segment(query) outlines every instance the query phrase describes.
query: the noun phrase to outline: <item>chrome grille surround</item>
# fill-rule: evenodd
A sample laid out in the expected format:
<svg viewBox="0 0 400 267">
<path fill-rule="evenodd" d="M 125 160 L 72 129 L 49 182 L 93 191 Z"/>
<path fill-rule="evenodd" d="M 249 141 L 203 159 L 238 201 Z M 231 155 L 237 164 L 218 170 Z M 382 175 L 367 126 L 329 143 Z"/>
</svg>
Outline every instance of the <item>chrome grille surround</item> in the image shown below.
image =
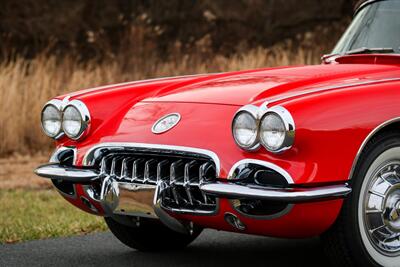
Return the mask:
<svg viewBox="0 0 400 267">
<path fill-rule="evenodd" d="M 219 161 L 217 156 L 212 152 L 200 149 L 181 147 L 171 147 L 163 145 L 108 143 L 96 146 L 87 153 L 84 159 L 84 165 L 98 168 L 100 172 L 100 176 L 103 180 L 109 177 L 120 183 L 130 183 L 134 185 L 146 185 L 163 188 L 160 193 L 162 207 L 167 210 L 179 213 L 201 214 L 208 215 L 213 214 L 218 211 L 217 199 L 213 196 L 206 194 L 200 190 L 200 185 L 204 182 L 215 181 L 219 173 Z"/>
</svg>

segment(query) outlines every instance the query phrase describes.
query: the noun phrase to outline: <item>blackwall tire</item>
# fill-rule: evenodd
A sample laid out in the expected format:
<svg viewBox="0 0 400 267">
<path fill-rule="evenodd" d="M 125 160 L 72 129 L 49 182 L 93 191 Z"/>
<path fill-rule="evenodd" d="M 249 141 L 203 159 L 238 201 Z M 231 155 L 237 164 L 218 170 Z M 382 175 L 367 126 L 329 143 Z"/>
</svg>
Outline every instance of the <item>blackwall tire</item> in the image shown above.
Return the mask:
<svg viewBox="0 0 400 267">
<path fill-rule="evenodd" d="M 140 251 L 154 251 L 175 250 L 182 249 L 188 245 L 198 237 L 202 230 L 199 228 L 194 228 L 192 234 L 181 234 L 170 229 L 157 220 L 147 219 L 141 219 L 139 224 L 136 226 L 130 226 L 124 223 L 111 217 L 106 217 L 105 221 L 108 227 L 115 237 L 127 246 Z"/>
<path fill-rule="evenodd" d="M 324 243 L 325 251 L 330 258 L 333 266 L 371 266 L 400 267 L 400 134 L 396 132 L 387 132 L 372 139 L 363 151 L 351 182 L 353 190 L 352 194 L 346 199 L 340 215 L 335 224 L 321 237 Z"/>
</svg>

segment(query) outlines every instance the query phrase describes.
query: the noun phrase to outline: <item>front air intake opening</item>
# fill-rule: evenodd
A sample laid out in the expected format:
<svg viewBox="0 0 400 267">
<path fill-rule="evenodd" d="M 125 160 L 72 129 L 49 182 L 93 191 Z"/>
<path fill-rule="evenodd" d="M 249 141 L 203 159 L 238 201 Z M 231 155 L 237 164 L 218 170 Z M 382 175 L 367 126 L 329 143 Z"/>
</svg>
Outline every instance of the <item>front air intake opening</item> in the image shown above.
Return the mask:
<svg viewBox="0 0 400 267">
<path fill-rule="evenodd" d="M 250 217 L 261 218 L 275 218 L 287 212 L 291 205 L 286 203 L 280 202 L 263 200 L 247 199 L 236 199 L 230 201 L 235 210 L 242 214 Z"/>
<path fill-rule="evenodd" d="M 287 188 L 289 185 L 287 180 L 282 174 L 275 170 L 258 164 L 252 163 L 246 163 L 236 168 L 231 179 L 232 180 L 239 184 L 246 184 L 272 188 Z"/>
<path fill-rule="evenodd" d="M 289 183 L 283 174 L 271 168 L 255 163 L 245 163 L 236 168 L 231 179 L 234 183 L 259 188 L 276 189 L 289 188 Z M 234 199 L 230 201 L 234 209 L 238 211 L 240 214 L 251 217 L 264 219 L 275 218 L 287 213 L 291 209 L 292 205 L 284 202 L 256 199 Z"/>
</svg>

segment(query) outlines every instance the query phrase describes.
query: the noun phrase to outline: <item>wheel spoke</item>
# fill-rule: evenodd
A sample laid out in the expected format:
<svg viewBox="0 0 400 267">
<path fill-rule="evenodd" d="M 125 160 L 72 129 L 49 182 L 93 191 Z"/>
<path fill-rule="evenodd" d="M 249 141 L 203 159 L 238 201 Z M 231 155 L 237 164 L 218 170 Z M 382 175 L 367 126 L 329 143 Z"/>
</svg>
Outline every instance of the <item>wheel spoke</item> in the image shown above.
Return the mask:
<svg viewBox="0 0 400 267">
<path fill-rule="evenodd" d="M 370 210 L 366 210 L 367 215 L 368 214 L 377 213 L 382 213 L 383 211 L 382 210 L 372 209 Z"/>
<path fill-rule="evenodd" d="M 374 191 L 371 189 L 370 191 L 369 189 L 369 193 L 373 194 L 382 198 L 385 198 L 385 195 L 382 194 Z"/>
<path fill-rule="evenodd" d="M 387 227 L 384 225 L 381 226 L 377 227 L 373 229 L 371 229 L 368 231 L 372 234 L 381 229 L 383 229 Z"/>
</svg>

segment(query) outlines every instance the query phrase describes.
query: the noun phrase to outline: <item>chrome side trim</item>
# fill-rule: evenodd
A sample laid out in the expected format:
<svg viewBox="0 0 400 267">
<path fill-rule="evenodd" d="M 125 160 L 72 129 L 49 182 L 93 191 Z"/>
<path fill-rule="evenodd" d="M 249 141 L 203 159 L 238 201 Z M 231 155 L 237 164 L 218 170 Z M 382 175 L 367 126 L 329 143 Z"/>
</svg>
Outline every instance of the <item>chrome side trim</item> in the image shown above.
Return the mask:
<svg viewBox="0 0 400 267">
<path fill-rule="evenodd" d="M 234 164 L 230 170 L 227 179 L 229 180 L 233 180 L 235 179 L 234 174 L 235 171 L 239 166 L 247 164 L 253 164 L 263 166 L 267 168 L 271 169 L 277 172 L 283 176 L 289 184 L 294 184 L 294 182 L 290 174 L 280 167 L 272 163 L 265 161 L 254 159 L 243 159 Z"/>
<path fill-rule="evenodd" d="M 239 185 L 231 183 L 208 183 L 200 186 L 200 189 L 207 193 L 215 195 L 219 197 L 234 198 L 242 198 L 259 199 L 284 202 L 293 203 L 313 201 L 320 201 L 325 199 L 338 198 L 344 197 L 351 193 L 352 189 L 347 184 L 343 185 L 322 186 L 320 187 L 297 189 L 286 189 L 268 188 Z"/>
<path fill-rule="evenodd" d="M 166 145 L 156 144 L 136 143 L 122 142 L 107 142 L 105 143 L 101 143 L 92 147 L 88 151 L 85 155 L 83 161 L 83 166 L 93 166 L 96 156 L 96 151 L 99 149 L 124 150 L 124 149 L 151 150 L 160 150 L 164 152 L 170 151 L 172 153 L 178 152 L 200 154 L 210 158 L 214 161 L 216 168 L 216 174 L 218 178 L 220 174 L 220 161 L 217 155 L 213 151 L 203 149 L 181 146 Z"/>
<path fill-rule="evenodd" d="M 268 100 L 270 104 L 271 103 L 277 102 L 290 98 L 299 97 L 305 95 L 326 91 L 334 89 L 338 89 L 350 87 L 363 85 L 367 85 L 381 83 L 395 81 L 400 81 L 400 78 L 386 78 L 384 79 L 374 80 L 370 80 L 361 82 L 357 82 L 346 84 L 336 85 L 317 88 L 314 89 L 316 90 L 307 90 L 305 87 L 305 91 L 301 91 L 297 93 L 286 95 L 280 97 L 272 98 Z"/>
<path fill-rule="evenodd" d="M 362 152 L 364 149 L 366 145 L 370 140 L 378 131 L 391 124 L 400 121 L 400 117 L 395 117 L 397 118 L 393 118 L 382 123 L 373 129 L 367 136 L 363 141 L 361 145 L 358 150 L 354 160 L 349 174 L 348 179 L 351 180 L 354 174 L 355 169 Z"/>
<path fill-rule="evenodd" d="M 83 169 L 79 169 L 72 167 L 63 167 L 58 164 L 46 164 L 42 165 L 35 169 L 35 174 L 42 177 L 52 179 L 63 180 L 76 183 L 87 183 L 99 179 L 99 174 L 96 170 Z"/>
</svg>

